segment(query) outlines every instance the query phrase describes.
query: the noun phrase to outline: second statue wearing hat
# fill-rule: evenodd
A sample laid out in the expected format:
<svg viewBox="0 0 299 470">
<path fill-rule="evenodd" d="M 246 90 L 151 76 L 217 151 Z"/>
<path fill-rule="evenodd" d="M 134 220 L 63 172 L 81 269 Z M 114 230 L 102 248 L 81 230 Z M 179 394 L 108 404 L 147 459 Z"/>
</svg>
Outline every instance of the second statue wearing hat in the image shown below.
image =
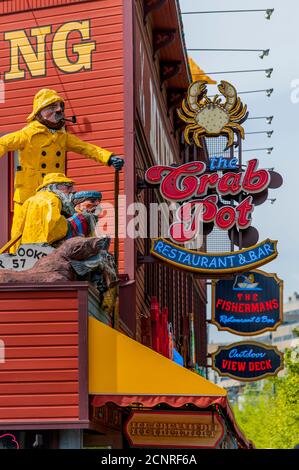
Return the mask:
<svg viewBox="0 0 299 470">
<path fill-rule="evenodd" d="M 33 110 L 27 119 L 29 124 L 21 130 L 4 136 L 0 138 L 0 157 L 9 151 L 19 150 L 19 165 L 16 172 L 15 179 L 14 206 L 14 216 L 11 236 L 12 240 L 20 230 L 22 206 L 27 199 L 34 195 L 37 188 L 41 185 L 46 174 L 58 172 L 65 173 L 65 159 L 67 151 L 73 151 L 101 163 L 114 166 L 119 171 L 123 165 L 123 160 L 110 152 L 95 145 L 83 141 L 65 130 L 64 99 L 53 90 L 47 89 L 42 89 L 35 95 Z"/>
<path fill-rule="evenodd" d="M 27 199 L 24 203 L 21 210 L 19 231 L 17 235 L 21 236 L 20 244 L 41 243 L 51 244 L 66 237 L 69 229 L 69 225 L 68 220 L 75 212 L 73 204 L 71 202 L 71 194 L 73 190 L 74 182 L 61 173 L 53 173 L 45 175 L 43 184 L 38 187 L 35 195 Z"/>
</svg>

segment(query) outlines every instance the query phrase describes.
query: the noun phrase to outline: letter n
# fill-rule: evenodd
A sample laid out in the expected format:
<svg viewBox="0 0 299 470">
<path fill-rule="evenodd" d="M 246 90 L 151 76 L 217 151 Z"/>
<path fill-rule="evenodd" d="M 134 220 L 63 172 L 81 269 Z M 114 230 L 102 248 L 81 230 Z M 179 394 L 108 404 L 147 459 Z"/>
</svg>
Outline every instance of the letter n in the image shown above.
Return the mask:
<svg viewBox="0 0 299 470">
<path fill-rule="evenodd" d="M 24 30 L 11 31 L 4 34 L 4 39 L 10 42 L 10 70 L 5 73 L 4 77 L 6 81 L 10 80 L 23 79 L 25 78 L 25 70 L 20 69 L 20 54 L 21 54 L 29 72 L 32 77 L 46 76 L 46 36 L 51 33 L 51 26 L 44 26 L 31 29 L 30 33 L 32 37 L 36 37 L 36 52 Z"/>
</svg>

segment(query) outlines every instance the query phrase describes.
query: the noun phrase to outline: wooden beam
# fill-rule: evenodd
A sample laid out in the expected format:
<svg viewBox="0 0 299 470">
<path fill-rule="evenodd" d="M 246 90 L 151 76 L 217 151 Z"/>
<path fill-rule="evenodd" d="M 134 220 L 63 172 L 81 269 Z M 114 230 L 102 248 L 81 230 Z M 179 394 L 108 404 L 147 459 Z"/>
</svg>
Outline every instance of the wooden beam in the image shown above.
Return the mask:
<svg viewBox="0 0 299 470">
<path fill-rule="evenodd" d="M 179 107 L 180 104 L 181 106 L 181 103 L 186 92 L 186 89 L 180 88 L 169 88 L 167 91 L 167 98 L 168 110 L 170 110 L 175 107 Z"/>
<path fill-rule="evenodd" d="M 146 21 L 147 17 L 152 11 L 160 9 L 166 1 L 167 0 L 143 0 L 144 10 L 144 21 Z"/>
<path fill-rule="evenodd" d="M 153 44 L 154 58 L 157 52 L 157 51 L 167 46 L 172 43 L 175 39 L 177 31 L 176 29 L 167 29 L 159 30 L 161 29 L 157 29 L 153 30 Z"/>
<path fill-rule="evenodd" d="M 161 85 L 166 81 L 177 75 L 181 70 L 182 65 L 182 61 L 160 61 L 160 75 Z"/>
</svg>

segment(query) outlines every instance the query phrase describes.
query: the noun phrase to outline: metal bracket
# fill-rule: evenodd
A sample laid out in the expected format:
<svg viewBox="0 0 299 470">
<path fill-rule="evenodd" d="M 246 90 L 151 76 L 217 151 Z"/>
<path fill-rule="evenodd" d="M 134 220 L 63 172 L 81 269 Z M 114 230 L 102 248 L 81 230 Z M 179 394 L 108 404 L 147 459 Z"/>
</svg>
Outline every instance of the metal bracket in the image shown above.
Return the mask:
<svg viewBox="0 0 299 470">
<path fill-rule="evenodd" d="M 155 187 L 149 183 L 144 179 L 137 175 L 136 189 L 136 193 L 137 195 L 143 190 L 147 190 L 152 189 Z"/>
<path fill-rule="evenodd" d="M 139 265 L 142 264 L 149 264 L 156 263 L 159 261 L 156 258 L 151 255 L 149 255 L 145 256 L 138 253 L 137 256 L 137 262 Z"/>
</svg>

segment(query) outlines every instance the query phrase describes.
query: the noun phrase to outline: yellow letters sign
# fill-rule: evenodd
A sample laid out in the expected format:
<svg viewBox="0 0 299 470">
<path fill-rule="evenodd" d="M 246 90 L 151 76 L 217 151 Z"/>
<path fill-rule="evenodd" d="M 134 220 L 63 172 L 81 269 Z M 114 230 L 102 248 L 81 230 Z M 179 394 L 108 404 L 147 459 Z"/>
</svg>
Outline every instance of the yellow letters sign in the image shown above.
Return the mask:
<svg viewBox="0 0 299 470">
<path fill-rule="evenodd" d="M 80 71 L 92 69 L 92 53 L 96 47 L 96 42 L 91 40 L 91 24 L 90 20 L 85 20 L 81 21 L 74 21 L 63 24 L 54 32 L 52 25 L 33 28 L 30 31 L 30 37 L 23 29 L 4 33 L 4 37 L 5 41 L 9 41 L 10 47 L 10 70 L 4 73 L 4 77 L 5 81 L 26 79 L 26 69 L 32 78 L 40 77 L 47 76 L 47 54 L 51 54 L 54 65 L 63 73 L 75 73 Z M 25 66 L 20 61 L 22 56 Z M 72 46 L 70 46 L 70 40 L 72 37 Z M 52 39 L 48 35 L 53 34 Z"/>
</svg>

